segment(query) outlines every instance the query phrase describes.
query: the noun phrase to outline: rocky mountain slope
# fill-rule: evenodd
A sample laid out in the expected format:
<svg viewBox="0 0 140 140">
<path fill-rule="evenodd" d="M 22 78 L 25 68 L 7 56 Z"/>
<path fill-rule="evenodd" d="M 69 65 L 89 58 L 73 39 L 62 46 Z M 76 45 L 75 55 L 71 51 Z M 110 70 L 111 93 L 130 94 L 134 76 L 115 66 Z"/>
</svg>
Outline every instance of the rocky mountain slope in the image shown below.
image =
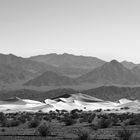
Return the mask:
<svg viewBox="0 0 140 140">
<path fill-rule="evenodd" d="M 140 84 L 140 80 L 135 73 L 128 69 L 123 66 L 122 64 L 115 60 L 111 60 L 113 61 L 106 63 L 103 65 L 91 71 L 90 72 L 79 77 L 78 80 L 81 82 L 95 83 L 110 84 L 114 84 L 127 85 L 131 85 Z"/>
<path fill-rule="evenodd" d="M 30 57 L 29 59 L 32 60 L 36 61 L 41 62 L 52 65 L 52 66 L 63 67 L 68 68 L 66 67 L 78 68 L 93 69 L 100 66 L 106 62 L 102 60 L 95 57 L 79 56 L 74 55 L 65 53 L 63 54 L 57 54 L 53 53 L 55 54 L 42 55 Z"/>
<path fill-rule="evenodd" d="M 76 81 L 76 80 L 60 74 L 50 71 L 48 71 L 35 78 L 31 80 L 30 80 L 23 85 L 30 86 L 30 85 L 34 86 L 59 86 L 70 85 L 74 85 L 79 83 L 77 82 Z"/>
</svg>

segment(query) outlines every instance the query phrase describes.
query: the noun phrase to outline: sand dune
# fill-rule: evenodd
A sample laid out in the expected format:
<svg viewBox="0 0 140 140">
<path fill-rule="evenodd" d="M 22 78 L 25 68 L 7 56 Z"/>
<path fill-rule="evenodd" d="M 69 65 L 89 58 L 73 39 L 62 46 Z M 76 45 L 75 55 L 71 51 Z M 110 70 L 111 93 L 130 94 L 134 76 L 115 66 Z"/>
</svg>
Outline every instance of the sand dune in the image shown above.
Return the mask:
<svg viewBox="0 0 140 140">
<path fill-rule="evenodd" d="M 117 103 L 124 104 L 131 102 L 133 101 L 125 98 L 123 98 L 119 100 L 118 99 Z"/>
<path fill-rule="evenodd" d="M 21 99 L 17 97 L 11 97 L 13 98 L 8 98 L 10 99 L 0 101 L 0 105 L 8 104 L 17 105 L 25 105 L 27 103 Z"/>
<path fill-rule="evenodd" d="M 87 111 L 92 110 L 102 109 L 104 110 L 109 109 L 111 110 L 116 109 L 120 109 L 121 111 L 121 108 L 127 107 L 131 109 L 131 112 L 133 112 L 133 108 L 135 111 L 136 109 L 139 110 L 140 108 L 140 101 L 138 100 L 133 101 L 125 98 L 119 100 L 115 102 L 107 101 L 102 100 L 95 97 L 90 96 L 79 93 L 75 94 L 73 94 L 66 97 L 62 97 L 55 99 L 47 99 L 43 102 L 36 101 L 28 99 L 21 99 L 17 97 L 8 99 L 6 100 L 0 101 L 0 111 L 3 112 L 20 112 L 24 111 L 33 112 L 37 112 L 39 111 L 46 112 L 58 110 L 65 110 L 70 111 L 74 109 L 78 109 Z"/>
<path fill-rule="evenodd" d="M 117 106 L 122 108 L 124 108 L 122 107 L 135 108 L 139 108 L 140 110 L 140 102 L 138 101 L 133 101 L 123 104 L 119 105 L 121 106 Z"/>
</svg>

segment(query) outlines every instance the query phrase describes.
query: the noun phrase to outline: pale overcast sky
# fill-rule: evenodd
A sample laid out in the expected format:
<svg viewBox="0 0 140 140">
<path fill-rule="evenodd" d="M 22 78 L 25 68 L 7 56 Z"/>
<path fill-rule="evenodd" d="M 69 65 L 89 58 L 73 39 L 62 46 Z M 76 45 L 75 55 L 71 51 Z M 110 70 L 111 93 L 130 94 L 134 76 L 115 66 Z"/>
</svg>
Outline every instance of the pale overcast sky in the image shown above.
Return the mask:
<svg viewBox="0 0 140 140">
<path fill-rule="evenodd" d="M 140 0 L 0 0 L 0 53 L 12 53 L 16 55 L 26 57 L 34 55 L 42 54 L 55 53 L 70 53 L 80 55 L 84 55 L 93 56 L 109 61 L 112 59 L 116 59 L 120 61 L 125 60 L 132 61 L 136 63 L 140 63 Z"/>
</svg>

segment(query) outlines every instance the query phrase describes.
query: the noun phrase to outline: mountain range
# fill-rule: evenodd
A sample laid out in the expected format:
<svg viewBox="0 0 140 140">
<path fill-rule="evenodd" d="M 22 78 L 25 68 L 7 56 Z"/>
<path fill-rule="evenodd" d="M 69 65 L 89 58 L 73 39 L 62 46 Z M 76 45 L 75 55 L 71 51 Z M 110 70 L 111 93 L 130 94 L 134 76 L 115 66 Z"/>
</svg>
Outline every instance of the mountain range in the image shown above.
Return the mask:
<svg viewBox="0 0 140 140">
<path fill-rule="evenodd" d="M 51 110 L 60 109 L 64 109 L 69 110 L 77 108 L 80 109 L 92 110 L 101 108 L 106 109 L 116 109 L 124 107 L 128 107 L 134 111 L 133 109 L 140 105 L 139 98 L 140 100 L 140 64 L 135 64 L 131 62 L 124 61 L 119 63 L 116 59 L 109 62 L 104 61 L 95 57 L 77 56 L 70 54 L 64 54 L 60 55 L 56 54 L 51 54 L 45 55 L 35 56 L 28 58 L 24 58 L 16 56 L 12 54 L 7 55 L 3 54 L 0 54 L 0 86 L 6 85 L 5 88 L 0 90 L 0 99 L 3 101 L 0 101 L 1 111 L 36 111 L 41 110 L 47 112 Z M 14 83 L 18 83 L 19 88 L 11 89 L 7 87 Z M 79 86 L 88 87 L 89 83 L 91 85 L 90 88 L 86 88 L 80 89 Z M 13 98 L 8 100 L 4 100 L 11 97 L 20 97 L 18 98 Z M 48 90 L 43 90 L 44 86 Z M 97 84 L 98 88 L 93 87 Z M 46 103 L 38 102 L 40 101 L 44 101 Z"/>
<path fill-rule="evenodd" d="M 56 69 L 53 66 L 41 63 L 33 61 L 31 61 L 31 60 L 16 56 L 12 54 L 7 55 L 1 54 L 0 55 L 0 83 L 4 83 L 4 84 L 16 82 L 29 80 L 30 79 L 34 77 L 39 75 L 48 70 L 50 70 L 52 71 Z"/>
<path fill-rule="evenodd" d="M 28 58 L 24 58 L 16 56 L 12 54 L 7 55 L 3 54 L 0 54 L 0 84 L 8 84 L 13 83 L 20 82 L 25 86 L 53 86 L 74 85 L 78 85 L 82 83 L 101 84 L 107 84 L 111 85 L 115 84 L 122 85 L 140 85 L 140 64 L 135 64 L 131 62 L 124 61 L 122 62 L 118 62 L 117 60 L 113 60 L 109 62 L 107 62 L 96 57 L 78 56 L 70 54 L 65 53 L 63 54 L 51 54 L 35 56 Z"/>
<path fill-rule="evenodd" d="M 66 76 L 62 75 L 56 73 L 51 71 L 48 71 L 35 78 L 31 80 L 30 80 L 23 85 L 30 86 L 28 85 L 39 86 L 59 86 L 68 85 L 72 85 L 77 84 L 76 80 Z"/>
<path fill-rule="evenodd" d="M 79 56 L 74 55 L 65 53 L 60 55 L 53 53 L 54 54 L 43 55 L 35 56 L 28 58 L 31 60 L 37 61 L 38 62 L 42 62 L 46 64 L 51 64 L 49 65 L 60 67 L 67 68 L 71 67 L 74 68 L 93 69 L 100 66 L 106 62 L 100 59 L 95 57 Z"/>
<path fill-rule="evenodd" d="M 133 70 L 128 69 L 122 65 L 122 64 L 115 60 L 110 61 L 112 62 L 107 62 L 101 66 L 94 69 L 87 73 L 82 75 L 77 78 L 70 78 L 65 76 L 65 79 L 63 75 L 58 75 L 57 73 L 53 72 L 47 72 L 31 80 L 24 85 L 41 86 L 45 86 L 54 85 L 52 86 L 59 85 L 65 85 L 78 84 L 85 83 L 102 84 L 108 84 L 113 85 L 111 84 L 126 85 L 136 85 L 140 84 L 140 72 L 139 68 L 131 69 Z"/>
<path fill-rule="evenodd" d="M 137 71 L 127 69 L 127 68 L 122 65 L 122 64 L 115 60 L 110 61 L 112 62 L 108 62 L 97 68 L 96 68 L 93 70 L 79 77 L 79 80 L 82 82 L 88 82 L 97 83 L 108 84 L 112 84 L 129 85 L 133 85 L 138 84 L 140 83 L 140 79 L 136 74 L 136 73 L 139 74 Z"/>
</svg>

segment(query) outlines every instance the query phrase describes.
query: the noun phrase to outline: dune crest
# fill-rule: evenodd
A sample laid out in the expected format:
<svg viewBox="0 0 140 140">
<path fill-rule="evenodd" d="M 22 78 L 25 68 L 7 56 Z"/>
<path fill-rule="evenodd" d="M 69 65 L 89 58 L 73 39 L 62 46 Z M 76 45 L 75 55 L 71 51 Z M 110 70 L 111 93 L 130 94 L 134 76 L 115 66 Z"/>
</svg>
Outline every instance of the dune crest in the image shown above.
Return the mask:
<svg viewBox="0 0 140 140">
<path fill-rule="evenodd" d="M 66 96 L 62 96 L 54 99 L 47 99 L 43 102 L 27 99 L 21 99 L 17 97 L 13 97 L 6 100 L 0 101 L 0 112 L 25 112 L 23 111 L 32 112 L 37 112 L 39 111 L 46 112 L 58 110 L 65 110 L 70 111 L 74 109 L 77 109 L 87 111 L 91 111 L 99 109 L 106 110 L 116 110 L 124 108 L 130 109 L 131 112 L 135 111 L 137 108 L 138 112 L 140 108 L 140 101 L 138 100 L 131 100 L 124 98 L 119 100 L 115 102 L 102 100 L 92 96 L 87 95 L 80 93 L 76 93 L 78 94 L 71 94 Z M 128 111 L 127 109 L 126 111 Z"/>
</svg>

